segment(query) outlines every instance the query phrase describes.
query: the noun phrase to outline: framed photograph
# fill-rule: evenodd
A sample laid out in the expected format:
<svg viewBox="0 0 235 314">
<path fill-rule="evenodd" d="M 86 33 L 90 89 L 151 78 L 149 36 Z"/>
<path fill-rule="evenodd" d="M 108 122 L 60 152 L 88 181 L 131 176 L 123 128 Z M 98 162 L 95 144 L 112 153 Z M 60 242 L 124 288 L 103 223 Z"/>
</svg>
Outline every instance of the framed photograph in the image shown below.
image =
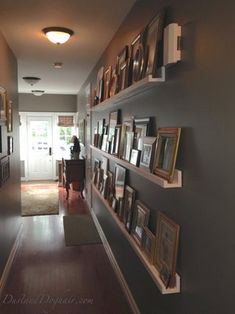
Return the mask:
<svg viewBox="0 0 235 314">
<path fill-rule="evenodd" d="M 0 120 L 2 121 L 6 121 L 7 109 L 7 94 L 6 89 L 0 86 Z"/>
<path fill-rule="evenodd" d="M 112 136 L 116 135 L 115 134 L 115 128 L 118 123 L 119 125 L 120 115 L 120 110 L 116 110 L 118 111 L 110 112 L 109 117 L 109 126 L 108 137 L 108 141 L 111 141 L 112 140 Z"/>
<path fill-rule="evenodd" d="M 101 150 L 103 151 L 107 151 L 107 147 L 108 135 L 106 134 L 104 134 L 102 140 Z"/>
<path fill-rule="evenodd" d="M 100 168 L 103 169 L 105 175 L 106 173 L 107 175 L 108 167 L 108 163 L 109 159 L 103 156 L 102 155 L 101 164 Z"/>
<path fill-rule="evenodd" d="M 154 234 L 145 226 L 143 229 L 142 246 L 144 253 L 148 259 L 151 264 L 153 263 L 154 255 L 156 244 L 156 238 Z"/>
<path fill-rule="evenodd" d="M 116 212 L 118 200 L 114 197 L 112 199 L 111 205 L 112 209 Z"/>
<path fill-rule="evenodd" d="M 96 97 L 98 102 L 102 102 L 103 98 L 104 86 L 104 67 L 102 66 L 99 70 L 97 74 L 96 92 Z"/>
<path fill-rule="evenodd" d="M 172 182 L 174 177 L 174 173 L 177 156 L 178 149 L 180 136 L 181 132 L 181 128 L 162 128 L 158 129 L 158 143 L 157 147 L 155 160 L 154 165 L 154 171 L 153 169 L 154 174 L 155 174 L 164 178 L 170 182 Z"/>
<path fill-rule="evenodd" d="M 140 156 L 141 152 L 139 150 L 133 149 L 131 150 L 130 163 L 132 164 L 138 167 L 139 167 Z"/>
<path fill-rule="evenodd" d="M 134 136 L 134 132 L 126 132 L 124 139 L 123 157 L 123 159 L 129 162 L 130 158 L 131 151 L 133 147 Z"/>
<path fill-rule="evenodd" d="M 143 77 L 144 71 L 145 61 L 144 42 L 144 32 L 141 32 L 143 33 L 137 35 L 134 39 L 131 44 L 131 49 L 132 69 L 132 84 L 138 81 Z"/>
<path fill-rule="evenodd" d="M 96 186 L 97 182 L 98 169 L 100 168 L 101 162 L 99 159 L 95 159 L 94 163 L 93 176 L 92 181 L 95 186 Z"/>
<path fill-rule="evenodd" d="M 112 75 L 112 67 L 110 66 L 105 70 L 104 75 L 104 87 L 103 100 L 108 99 L 110 96 L 110 83 Z"/>
<path fill-rule="evenodd" d="M 7 121 L 7 132 L 12 132 L 13 130 L 13 102 L 9 100 L 7 102 L 7 115 L 6 113 Z"/>
<path fill-rule="evenodd" d="M 128 46 L 125 46 L 120 52 L 117 57 L 117 74 L 120 74 L 120 69 L 121 65 L 125 63 L 129 56 L 128 54 L 129 50 L 128 52 Z"/>
<path fill-rule="evenodd" d="M 142 240 L 143 234 L 143 228 L 148 225 L 150 210 L 141 202 L 137 200 L 135 203 L 135 207 L 134 212 L 132 224 L 131 233 L 138 245 L 141 247 Z"/>
<path fill-rule="evenodd" d="M 134 143 L 134 148 L 139 150 L 141 151 L 143 147 L 143 138 L 146 136 L 150 136 L 151 133 L 152 121 L 150 117 L 145 117 L 147 118 L 135 118 L 134 121 L 135 134 Z"/>
<path fill-rule="evenodd" d="M 157 69 L 161 67 L 162 66 L 163 52 L 163 43 L 162 45 L 163 37 L 163 28 L 164 12 L 162 11 L 154 17 L 147 27 L 146 45 L 147 51 L 147 58 L 146 75 L 151 75 L 154 77 L 158 76 L 157 75 Z"/>
<path fill-rule="evenodd" d="M 124 198 L 124 190 L 125 184 L 126 172 L 126 168 L 123 167 L 117 164 L 115 164 L 115 171 L 114 182 L 115 192 L 115 196 L 117 200 L 121 198 Z"/>
<path fill-rule="evenodd" d="M 119 83 L 119 91 L 123 90 L 129 86 L 129 73 L 130 63 L 130 59 L 128 59 L 120 65 Z"/>
<path fill-rule="evenodd" d="M 179 234 L 180 226 L 164 214 L 161 212 L 159 212 L 158 216 L 156 237 L 157 239 L 157 244 L 154 259 L 154 264 L 158 270 L 161 278 L 163 282 L 166 287 L 175 287 L 175 279 L 177 256 L 178 250 Z"/>
<path fill-rule="evenodd" d="M 157 139 L 157 137 L 144 137 L 143 148 L 141 152 L 140 163 L 140 168 L 144 168 L 146 170 L 150 172 L 152 172 L 156 145 Z"/>
<path fill-rule="evenodd" d="M 131 227 L 133 215 L 134 206 L 136 195 L 136 191 L 132 188 L 130 186 L 126 185 L 125 188 L 124 198 L 123 211 L 123 220 L 125 227 L 128 231 L 130 234 L 131 230 Z"/>
<path fill-rule="evenodd" d="M 124 120 L 122 124 L 125 132 L 133 132 L 134 130 L 134 121 L 133 117 L 128 117 L 130 118 L 125 117 L 127 118 L 124 118 Z"/>
<path fill-rule="evenodd" d="M 104 170 L 100 168 L 98 168 L 97 171 L 97 175 L 96 186 L 99 191 L 103 190 L 102 189 L 102 185 L 103 181 Z"/>
<path fill-rule="evenodd" d="M 7 147 L 8 155 L 11 155 L 13 152 L 13 137 L 11 136 L 7 136 Z"/>
<path fill-rule="evenodd" d="M 104 198 L 106 199 L 107 197 L 107 189 L 108 175 L 104 174 L 103 177 L 102 188 L 101 192 Z"/>
</svg>

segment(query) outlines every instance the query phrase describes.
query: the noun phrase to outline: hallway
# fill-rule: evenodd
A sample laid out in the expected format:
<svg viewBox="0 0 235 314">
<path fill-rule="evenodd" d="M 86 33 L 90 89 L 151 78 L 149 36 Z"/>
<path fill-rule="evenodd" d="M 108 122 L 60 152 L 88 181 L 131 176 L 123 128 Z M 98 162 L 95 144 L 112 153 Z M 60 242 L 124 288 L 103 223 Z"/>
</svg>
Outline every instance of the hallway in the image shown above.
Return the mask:
<svg viewBox="0 0 235 314">
<path fill-rule="evenodd" d="M 77 192 L 71 192 L 70 198 L 68 202 L 65 199 L 64 192 L 61 187 L 59 192 L 60 200 L 60 215 L 24 217 L 20 243 L 8 280 L 1 297 L 0 308 L 0 314 L 38 314 L 47 313 L 66 314 L 89 313 L 101 314 L 115 313 L 119 314 L 132 313 L 124 296 L 114 272 L 103 247 L 101 244 L 72 247 L 66 247 L 64 242 L 63 215 L 84 214 L 89 213 L 84 201 L 78 197 Z"/>
</svg>

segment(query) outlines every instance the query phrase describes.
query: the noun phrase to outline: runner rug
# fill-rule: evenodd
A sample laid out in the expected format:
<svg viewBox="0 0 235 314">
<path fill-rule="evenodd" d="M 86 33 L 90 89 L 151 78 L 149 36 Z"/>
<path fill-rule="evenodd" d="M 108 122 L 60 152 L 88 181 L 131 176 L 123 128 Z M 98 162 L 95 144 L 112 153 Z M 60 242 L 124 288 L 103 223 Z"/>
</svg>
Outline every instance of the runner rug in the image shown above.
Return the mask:
<svg viewBox="0 0 235 314">
<path fill-rule="evenodd" d="M 82 245 L 93 244 L 102 243 L 102 242 L 92 218 L 91 215 L 72 215 L 70 216 L 65 216 L 63 217 L 64 229 L 65 240 L 66 246 L 71 246 Z"/>
<path fill-rule="evenodd" d="M 38 184 L 34 183 L 30 184 L 21 184 L 21 204 L 22 216 L 46 215 L 57 214 L 59 213 L 59 200 L 58 187 L 56 183 L 52 183 Z"/>
</svg>

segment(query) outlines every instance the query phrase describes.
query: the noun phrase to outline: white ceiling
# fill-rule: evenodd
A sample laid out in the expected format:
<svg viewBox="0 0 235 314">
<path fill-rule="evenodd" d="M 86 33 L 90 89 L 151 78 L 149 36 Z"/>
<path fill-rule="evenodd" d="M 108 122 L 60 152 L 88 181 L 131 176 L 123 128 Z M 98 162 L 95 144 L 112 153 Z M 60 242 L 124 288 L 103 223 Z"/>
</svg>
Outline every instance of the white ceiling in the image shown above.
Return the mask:
<svg viewBox="0 0 235 314">
<path fill-rule="evenodd" d="M 0 0 L 0 29 L 18 60 L 18 81 L 20 93 L 27 93 L 31 92 L 32 87 L 23 81 L 22 77 L 27 76 L 33 76 L 40 77 L 41 81 L 34 86 L 33 89 L 45 90 L 45 93 L 52 94 L 76 94 L 83 83 L 127 14 L 136 0 L 120 0 L 116 1 L 104 0 Z M 68 42 L 60 46 L 55 45 L 49 42 L 41 30 L 46 27 L 57 26 L 66 27 L 72 29 L 75 33 Z M 57 61 L 63 62 L 63 69 L 55 69 L 52 64 Z"/>
</svg>

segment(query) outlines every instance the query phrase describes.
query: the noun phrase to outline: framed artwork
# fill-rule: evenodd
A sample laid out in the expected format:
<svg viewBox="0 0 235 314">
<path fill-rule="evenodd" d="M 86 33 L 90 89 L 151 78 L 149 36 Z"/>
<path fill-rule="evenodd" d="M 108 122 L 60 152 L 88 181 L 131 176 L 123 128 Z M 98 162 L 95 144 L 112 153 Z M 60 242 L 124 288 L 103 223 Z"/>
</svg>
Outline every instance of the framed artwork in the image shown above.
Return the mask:
<svg viewBox="0 0 235 314">
<path fill-rule="evenodd" d="M 115 138 L 113 151 L 112 153 L 117 156 L 119 157 L 121 154 L 122 156 L 124 139 L 123 129 L 122 125 L 117 125 L 115 128 Z"/>
<path fill-rule="evenodd" d="M 94 185 L 96 186 L 97 182 L 98 169 L 99 169 L 101 165 L 101 161 L 99 159 L 95 159 L 94 162 L 93 176 L 92 180 Z"/>
<path fill-rule="evenodd" d="M 126 132 L 124 140 L 123 157 L 123 159 L 129 162 L 130 158 L 131 151 L 133 147 L 134 136 L 134 132 Z"/>
<path fill-rule="evenodd" d="M 2 121 L 6 121 L 7 109 L 7 94 L 6 89 L 0 86 L 0 120 Z"/>
<path fill-rule="evenodd" d="M 11 136 L 7 136 L 7 147 L 8 155 L 11 155 L 13 152 L 13 137 Z"/>
<path fill-rule="evenodd" d="M 144 226 L 147 226 L 148 224 L 149 219 L 150 211 L 143 203 L 137 200 L 135 203 L 135 207 L 134 212 L 132 224 L 131 233 L 138 245 L 141 247 L 142 240 L 143 234 L 143 230 Z"/>
<path fill-rule="evenodd" d="M 180 226 L 160 211 L 158 215 L 156 239 L 157 237 L 157 244 L 154 259 L 154 264 L 158 270 L 161 278 L 166 288 L 175 286 L 175 278 L 177 257 L 179 237 Z"/>
<path fill-rule="evenodd" d="M 134 149 L 131 150 L 130 163 L 138 167 L 139 165 L 140 157 L 140 153 L 142 153 L 138 150 Z"/>
<path fill-rule="evenodd" d="M 104 87 L 103 100 L 108 99 L 110 96 L 110 83 L 112 75 L 112 67 L 110 66 L 105 70 L 104 75 Z"/>
<path fill-rule="evenodd" d="M 131 49 L 132 69 L 132 84 L 138 81 L 142 78 L 144 73 L 145 59 L 145 55 L 143 43 L 144 36 L 144 32 L 141 32 L 143 33 L 137 35 L 134 39 L 131 44 Z"/>
<path fill-rule="evenodd" d="M 107 150 L 108 136 L 107 134 L 104 134 L 102 139 L 102 143 L 101 150 L 103 151 L 107 151 L 105 152 L 109 151 Z"/>
<path fill-rule="evenodd" d="M 7 132 L 12 132 L 13 130 L 13 102 L 9 100 L 7 102 L 7 115 L 6 113 L 7 121 Z"/>
<path fill-rule="evenodd" d="M 175 166 L 177 155 L 179 143 L 180 136 L 181 132 L 181 128 L 162 128 L 158 129 L 158 142 L 155 159 L 153 172 L 157 175 L 162 177 L 171 182 L 173 181 L 174 175 Z"/>
<path fill-rule="evenodd" d="M 109 159 L 103 156 L 102 155 L 101 166 L 100 166 L 102 170 L 103 168 L 104 174 L 107 174 L 108 168 L 108 163 Z"/>
<path fill-rule="evenodd" d="M 156 145 L 157 139 L 157 137 L 144 137 L 143 148 L 141 152 L 140 163 L 140 168 L 144 168 L 146 170 L 150 172 L 152 172 L 154 158 Z"/>
<path fill-rule="evenodd" d="M 156 243 L 156 238 L 154 234 L 145 226 L 143 229 L 142 246 L 144 253 L 148 259 L 151 264 L 153 263 L 155 249 Z"/>
<path fill-rule="evenodd" d="M 117 74 L 120 74 L 120 69 L 122 64 L 123 65 L 125 63 L 129 56 L 128 55 L 128 46 L 125 46 L 120 52 L 117 57 Z"/>
<path fill-rule="evenodd" d="M 154 17 L 147 27 L 146 45 L 148 57 L 147 58 L 146 75 L 151 75 L 155 78 L 157 74 L 157 70 L 161 65 L 162 67 L 163 44 L 162 46 L 163 36 L 163 28 L 164 12 L 162 11 Z"/>
<path fill-rule="evenodd" d="M 115 192 L 115 196 L 117 200 L 120 198 L 124 198 L 124 192 L 125 182 L 126 172 L 126 168 L 123 167 L 117 164 L 115 164 L 115 171 L 114 182 Z"/>
<path fill-rule="evenodd" d="M 123 210 L 123 220 L 125 227 L 128 231 L 130 234 L 131 230 L 131 226 L 133 214 L 135 198 L 136 198 L 136 191 L 132 188 L 130 186 L 126 185 L 125 188 Z"/>
<path fill-rule="evenodd" d="M 112 201 L 114 196 L 114 190 L 113 177 L 113 173 L 110 171 L 108 171 L 107 174 L 108 178 L 107 179 L 107 192 L 106 197 L 110 206 L 112 205 Z"/>
<path fill-rule="evenodd" d="M 119 125 L 120 115 L 120 110 L 115 111 L 111 112 L 110 111 L 109 118 L 109 126 L 108 137 L 108 141 L 111 141 L 112 140 L 112 136 L 116 135 L 115 134 L 115 128 L 118 123 Z"/>
<path fill-rule="evenodd" d="M 129 86 L 129 73 L 130 63 L 130 59 L 128 59 L 120 65 L 119 83 L 119 91 L 123 90 Z"/>
<path fill-rule="evenodd" d="M 98 102 L 101 102 L 103 99 L 104 82 L 104 67 L 102 66 L 99 70 L 97 74 L 96 92 L 96 97 Z"/>
<path fill-rule="evenodd" d="M 110 97 L 114 96 L 117 92 L 118 94 L 119 89 L 118 82 L 119 76 L 120 75 L 116 73 L 116 69 L 113 69 L 112 74 L 112 76 L 110 82 L 110 87 L 109 91 Z"/>
<path fill-rule="evenodd" d="M 150 135 L 150 133 L 152 121 L 150 117 L 146 117 L 148 118 L 136 118 L 134 119 L 135 135 L 134 144 L 134 148 L 139 150 L 141 151 L 143 147 L 143 138 Z"/>
</svg>

